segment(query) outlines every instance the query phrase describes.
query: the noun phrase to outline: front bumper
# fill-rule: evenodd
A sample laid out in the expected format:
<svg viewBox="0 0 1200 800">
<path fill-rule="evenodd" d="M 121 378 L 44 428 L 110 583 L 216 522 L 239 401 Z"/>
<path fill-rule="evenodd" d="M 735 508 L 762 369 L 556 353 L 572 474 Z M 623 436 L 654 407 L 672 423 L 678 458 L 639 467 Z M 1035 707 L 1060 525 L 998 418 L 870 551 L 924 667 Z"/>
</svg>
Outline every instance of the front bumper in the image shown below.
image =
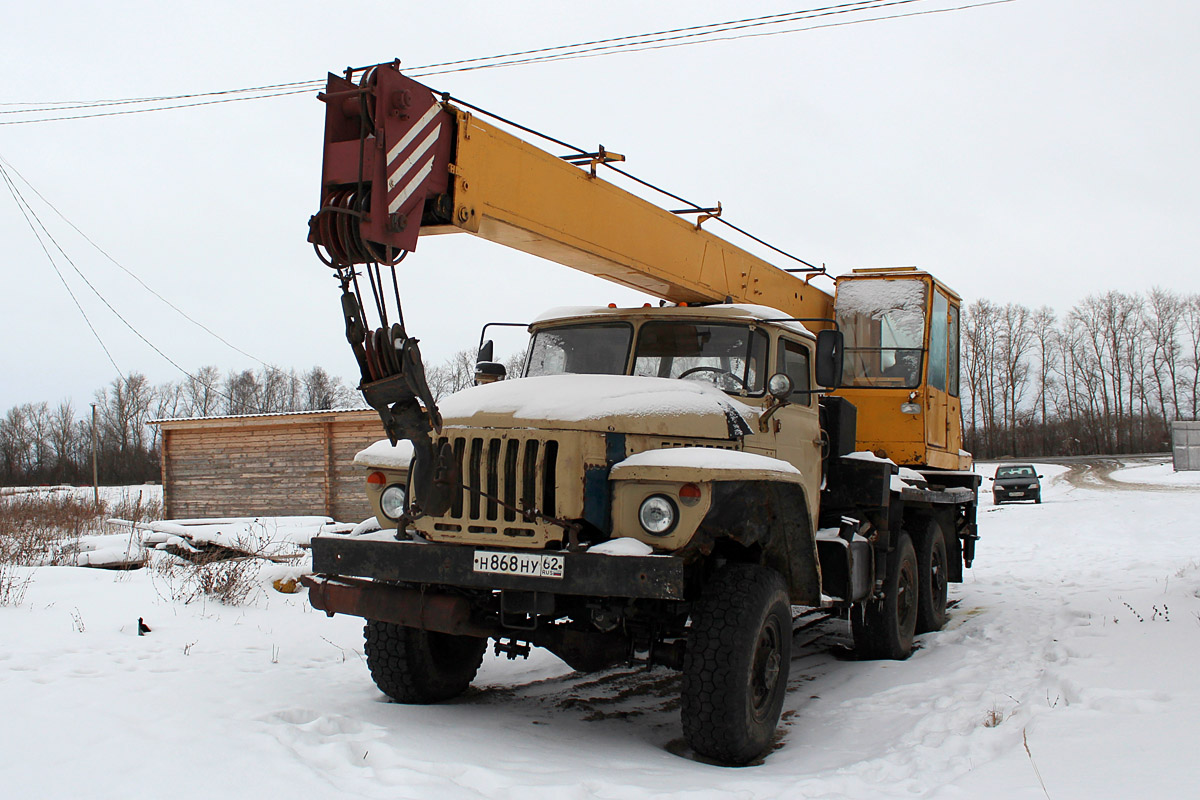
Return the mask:
<svg viewBox="0 0 1200 800">
<path fill-rule="evenodd" d="M 579 553 L 554 553 L 564 558 L 562 578 L 521 576 L 475 571 L 473 560 L 476 547 L 395 540 L 390 531 L 359 537 L 315 537 L 312 541 L 313 572 L 319 575 L 367 578 L 378 581 L 491 590 L 512 590 L 569 595 L 684 600 L 684 561 L 678 556 L 634 556 Z M 491 552 L 497 548 L 478 548 Z"/>
</svg>

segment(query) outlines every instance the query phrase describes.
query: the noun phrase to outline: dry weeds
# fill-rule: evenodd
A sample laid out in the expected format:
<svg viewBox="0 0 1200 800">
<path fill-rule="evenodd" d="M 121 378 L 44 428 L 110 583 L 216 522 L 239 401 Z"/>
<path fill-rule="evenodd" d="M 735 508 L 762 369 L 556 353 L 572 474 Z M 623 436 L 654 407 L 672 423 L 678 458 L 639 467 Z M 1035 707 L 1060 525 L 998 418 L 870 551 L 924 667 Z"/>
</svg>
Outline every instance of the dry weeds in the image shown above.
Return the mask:
<svg viewBox="0 0 1200 800">
<path fill-rule="evenodd" d="M 97 507 L 90 498 L 70 490 L 46 488 L 23 491 L 7 491 L 0 495 L 0 605 L 19 605 L 32 578 L 31 573 L 25 568 L 58 563 L 55 553 L 70 552 L 65 546 L 87 535 L 103 533 L 105 520 L 114 516 L 137 521 L 148 521 L 162 518 L 162 507 L 159 501 L 144 502 L 139 492 L 134 499 L 127 497 L 112 503 L 102 500 Z"/>
</svg>

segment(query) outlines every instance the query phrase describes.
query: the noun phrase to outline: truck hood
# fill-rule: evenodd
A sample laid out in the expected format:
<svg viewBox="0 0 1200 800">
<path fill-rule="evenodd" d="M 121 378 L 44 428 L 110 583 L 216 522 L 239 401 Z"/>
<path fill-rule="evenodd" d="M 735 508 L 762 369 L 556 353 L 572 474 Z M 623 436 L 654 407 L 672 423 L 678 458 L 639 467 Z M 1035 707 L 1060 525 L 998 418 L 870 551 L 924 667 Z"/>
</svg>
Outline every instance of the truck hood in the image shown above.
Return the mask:
<svg viewBox="0 0 1200 800">
<path fill-rule="evenodd" d="M 540 428 L 719 439 L 735 439 L 752 433 L 759 414 L 757 410 L 704 382 L 663 378 L 601 375 L 558 375 L 508 380 L 469 388 L 442 400 L 438 405 L 446 425 L 503 428 Z"/>
</svg>

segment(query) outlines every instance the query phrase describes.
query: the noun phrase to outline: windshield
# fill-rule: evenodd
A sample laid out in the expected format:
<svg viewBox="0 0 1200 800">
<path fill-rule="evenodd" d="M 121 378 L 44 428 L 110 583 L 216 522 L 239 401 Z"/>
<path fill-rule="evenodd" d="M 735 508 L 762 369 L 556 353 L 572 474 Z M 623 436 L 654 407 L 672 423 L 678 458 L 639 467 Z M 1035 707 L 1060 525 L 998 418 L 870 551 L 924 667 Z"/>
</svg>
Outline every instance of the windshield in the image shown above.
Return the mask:
<svg viewBox="0 0 1200 800">
<path fill-rule="evenodd" d="M 1011 478 L 1015 477 L 1028 478 L 1034 477 L 1035 473 L 1032 467 L 1028 466 L 1017 466 L 1013 467 L 1004 467 L 998 468 L 995 477 L 1000 478 Z"/>
<path fill-rule="evenodd" d="M 764 331 L 751 329 L 745 324 L 699 323 L 689 321 L 651 322 L 641 325 L 636 346 L 633 369 L 633 375 L 706 381 L 727 392 L 738 394 L 762 394 L 764 387 L 769 339 Z M 525 375 L 529 377 L 564 374 L 625 374 L 633 330 L 629 323 L 611 322 L 559 326 L 539 331 L 533 336 Z"/>
<path fill-rule="evenodd" d="M 838 286 L 836 315 L 839 326 L 845 337 L 843 386 L 862 387 L 916 388 L 921 378 L 927 287 L 922 280 L 867 279 L 845 281 Z"/>
<path fill-rule="evenodd" d="M 634 374 L 640 376 L 690 379 L 708 381 L 724 391 L 733 393 L 760 394 L 763 390 L 768 340 L 765 332 L 736 324 L 680 322 L 647 322 L 641 327 L 635 353 Z"/>
<path fill-rule="evenodd" d="M 563 374 L 624 374 L 632 335 L 632 326 L 627 323 L 600 323 L 560 327 L 539 331 L 532 339 L 529 358 L 525 374 L 528 377 Z"/>
</svg>

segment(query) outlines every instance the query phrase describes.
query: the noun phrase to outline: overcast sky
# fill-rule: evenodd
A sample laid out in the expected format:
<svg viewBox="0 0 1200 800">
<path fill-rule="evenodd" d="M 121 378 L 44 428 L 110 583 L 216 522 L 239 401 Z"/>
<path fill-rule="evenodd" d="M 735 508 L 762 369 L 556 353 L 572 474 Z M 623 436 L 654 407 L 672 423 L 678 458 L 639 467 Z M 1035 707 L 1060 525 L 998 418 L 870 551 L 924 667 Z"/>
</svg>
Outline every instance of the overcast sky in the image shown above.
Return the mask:
<svg viewBox="0 0 1200 800">
<path fill-rule="evenodd" d="M 702 204 L 722 203 L 728 219 L 836 274 L 860 266 L 917 265 L 938 275 L 970 302 L 983 298 L 1065 310 L 1089 294 L 1165 287 L 1200 292 L 1200 168 L 1196 143 L 1200 120 L 1200 4 L 1192 0 L 1017 0 L 982 8 L 680 48 L 437 76 L 425 82 L 568 141 L 625 153 L 628 170 Z M 249 354 L 283 368 L 317 365 L 349 378 L 356 371 L 342 332 L 337 286 L 306 242 L 307 221 L 318 205 L 323 105 L 309 95 L 45 124 L 0 125 L 0 154 L 72 223 L 160 294 Z M 1 103 L 81 101 L 194 93 L 321 78 L 326 72 L 397 58 L 418 65 L 815 7 L 815 2 L 402 3 L 114 2 L 9 4 L 0 38 Z M 433 364 L 474 343 L 487 320 L 526 321 L 547 306 L 642 302 L 633 292 L 465 235 L 426 238 L 401 269 L 408 326 Z M 81 404 L 116 375 L 6 190 L 0 192 L 0 337 L 0 412 L 16 403 L 71 398 Z M 188 371 L 213 363 L 224 371 L 259 366 L 171 311 L 95 250 L 22 186 L 42 220 L 84 276 L 147 339 Z M 155 383 L 184 377 L 119 322 L 55 251 L 62 272 L 122 372 L 142 372 Z M 974 0 L 922 0 L 878 14 L 959 6 Z"/>
</svg>

